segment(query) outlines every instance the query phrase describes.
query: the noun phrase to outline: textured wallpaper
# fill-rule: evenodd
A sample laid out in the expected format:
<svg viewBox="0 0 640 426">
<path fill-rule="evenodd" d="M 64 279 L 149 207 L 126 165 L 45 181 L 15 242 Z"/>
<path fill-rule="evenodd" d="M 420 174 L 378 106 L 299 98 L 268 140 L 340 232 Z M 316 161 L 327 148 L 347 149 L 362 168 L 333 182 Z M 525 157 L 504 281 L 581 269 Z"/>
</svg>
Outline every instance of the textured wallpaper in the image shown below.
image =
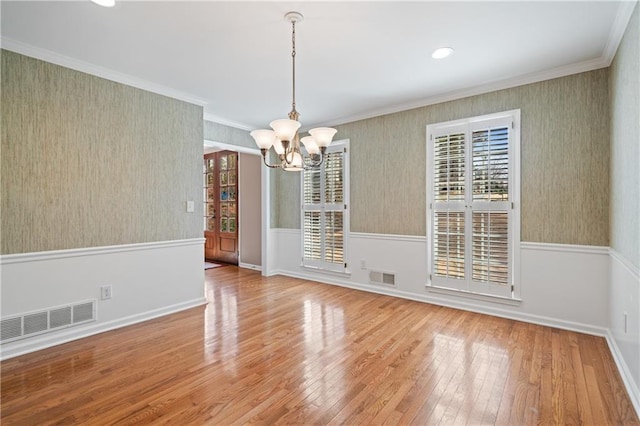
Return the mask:
<svg viewBox="0 0 640 426">
<path fill-rule="evenodd" d="M 254 140 L 247 131 L 205 120 L 204 123 L 204 139 L 248 148 L 257 149 L 257 146 Z"/>
<path fill-rule="evenodd" d="M 202 107 L 193 105 L 3 50 L 1 82 L 2 88 L 1 111 L 2 118 L 1 165 L 2 192 L 1 197 L 2 254 L 19 253 L 202 237 L 202 207 L 201 172 L 203 129 Z M 188 199 L 196 201 L 196 213 L 186 213 L 185 203 Z"/>
<path fill-rule="evenodd" d="M 521 201 L 521 237 L 523 241 L 608 246 L 609 151 L 608 69 L 603 69 L 410 110 L 337 126 L 336 139 L 349 138 L 351 146 L 351 231 L 358 232 L 409 235 L 426 235 L 426 125 L 435 123 L 514 109 L 521 109 Z M 299 228 L 298 218 L 282 206 L 299 204 L 296 198 L 279 187 L 280 204 L 275 226 L 285 228 Z"/>
<path fill-rule="evenodd" d="M 611 247 L 640 269 L 640 6 L 636 5 L 635 9 L 611 67 L 610 86 L 611 108 Z"/>
</svg>

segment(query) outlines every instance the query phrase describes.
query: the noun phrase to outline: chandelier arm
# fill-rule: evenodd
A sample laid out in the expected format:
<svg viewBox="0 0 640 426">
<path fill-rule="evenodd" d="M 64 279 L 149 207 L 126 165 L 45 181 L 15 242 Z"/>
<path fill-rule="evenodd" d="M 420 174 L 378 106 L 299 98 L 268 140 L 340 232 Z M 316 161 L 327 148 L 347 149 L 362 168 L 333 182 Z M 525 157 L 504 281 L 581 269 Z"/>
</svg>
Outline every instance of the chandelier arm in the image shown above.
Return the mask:
<svg viewBox="0 0 640 426">
<path fill-rule="evenodd" d="M 295 151 L 291 150 L 291 151 L 285 153 L 284 155 L 284 159 L 287 165 L 289 165 L 293 163 L 293 159 L 295 158 Z M 289 154 L 291 154 L 291 159 L 289 159 Z"/>
<path fill-rule="evenodd" d="M 268 151 L 267 149 L 261 148 L 261 152 L 263 157 L 263 161 L 264 165 L 270 168 L 281 168 L 281 164 L 275 165 L 268 164 L 266 159 L 266 155 Z"/>
<path fill-rule="evenodd" d="M 322 154 L 312 154 L 309 156 L 310 160 L 310 161 L 304 163 L 304 170 L 311 170 L 316 169 L 323 164 L 324 160 L 324 155 Z M 314 158 L 319 157 L 319 160 Z"/>
<path fill-rule="evenodd" d="M 295 156 L 295 151 L 292 146 L 291 142 L 285 140 L 281 142 L 283 146 L 284 149 L 284 153 L 282 155 L 286 164 L 288 165 L 292 164 L 293 160 Z M 291 155 L 291 159 L 289 161 L 289 155 Z"/>
</svg>

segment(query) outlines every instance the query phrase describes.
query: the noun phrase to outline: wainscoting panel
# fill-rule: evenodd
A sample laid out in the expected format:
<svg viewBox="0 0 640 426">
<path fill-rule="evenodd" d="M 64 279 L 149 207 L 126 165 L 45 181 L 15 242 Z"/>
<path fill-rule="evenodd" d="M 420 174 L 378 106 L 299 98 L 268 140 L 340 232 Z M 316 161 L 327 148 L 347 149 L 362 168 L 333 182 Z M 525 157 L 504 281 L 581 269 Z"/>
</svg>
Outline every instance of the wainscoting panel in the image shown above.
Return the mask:
<svg viewBox="0 0 640 426">
<path fill-rule="evenodd" d="M 640 413 L 640 273 L 631 263 L 614 250 L 610 249 L 611 256 L 610 271 L 610 277 L 609 328 L 608 342 L 631 398 L 637 412 Z"/>
<path fill-rule="evenodd" d="M 608 322 L 608 290 L 609 258 L 608 249 L 603 247 L 531 243 L 521 243 L 521 259 L 519 283 L 521 291 L 521 302 L 505 302 L 483 298 L 472 299 L 448 293 L 434 292 L 427 290 L 426 237 L 413 236 L 351 233 L 348 243 L 349 251 L 347 255 L 348 274 L 325 273 L 301 266 L 300 231 L 295 229 L 273 229 L 271 234 L 277 253 L 269 274 L 279 274 L 293 276 L 385 294 L 535 323 L 604 336 Z M 370 271 L 378 271 L 395 275 L 395 286 L 386 286 L 371 284 Z"/>
<path fill-rule="evenodd" d="M 1 344 L 1 358 L 5 359 L 105 331 L 124 326 L 206 303 L 203 286 L 204 272 L 202 265 L 203 239 L 171 241 L 9 255 L 0 257 L 2 285 L 2 318 L 9 318 L 27 312 L 38 311 L 73 303 L 79 300 L 97 300 L 95 322 Z M 112 299 L 101 300 L 100 286 L 112 286 Z"/>
</svg>

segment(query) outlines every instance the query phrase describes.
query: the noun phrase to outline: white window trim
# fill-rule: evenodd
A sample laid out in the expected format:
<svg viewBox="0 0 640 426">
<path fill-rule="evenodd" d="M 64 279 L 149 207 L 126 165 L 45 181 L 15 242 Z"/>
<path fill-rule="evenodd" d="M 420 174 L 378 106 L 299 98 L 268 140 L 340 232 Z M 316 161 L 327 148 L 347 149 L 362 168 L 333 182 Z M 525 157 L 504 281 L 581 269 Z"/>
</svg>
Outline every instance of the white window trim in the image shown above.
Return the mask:
<svg viewBox="0 0 640 426">
<path fill-rule="evenodd" d="M 350 229 L 350 164 L 349 139 L 334 141 L 327 149 L 327 153 L 345 150 L 343 162 L 343 201 L 345 206 L 343 216 L 343 255 L 344 265 L 332 264 L 322 261 L 304 260 L 304 172 L 300 173 L 300 230 L 300 239 L 301 267 L 318 272 L 342 276 L 351 274 L 349 269 L 348 254 L 348 245 Z M 322 240 L 322 247 L 326 243 Z"/>
<path fill-rule="evenodd" d="M 521 301 L 520 268 L 520 256 L 521 176 L 520 148 L 521 140 L 521 118 L 520 109 L 507 111 L 445 122 L 427 125 L 426 130 L 427 159 L 426 175 L 427 211 L 426 217 L 427 251 L 427 281 L 426 286 L 428 291 L 443 292 L 475 299 L 479 297 L 485 300 L 505 301 L 504 297 L 473 292 L 465 290 L 457 290 L 433 285 L 431 278 L 433 266 L 432 261 L 432 243 L 433 239 L 432 222 L 434 196 L 433 192 L 432 177 L 434 172 L 433 167 L 433 147 L 432 134 L 440 133 L 445 129 L 463 125 L 471 126 L 475 123 L 490 120 L 511 117 L 513 124 L 512 132 L 513 140 L 509 161 L 512 184 L 510 191 L 510 201 L 513 207 L 511 213 L 511 235 L 512 241 L 510 254 L 512 258 L 510 284 L 513 289 L 511 297 L 505 300 Z"/>
</svg>

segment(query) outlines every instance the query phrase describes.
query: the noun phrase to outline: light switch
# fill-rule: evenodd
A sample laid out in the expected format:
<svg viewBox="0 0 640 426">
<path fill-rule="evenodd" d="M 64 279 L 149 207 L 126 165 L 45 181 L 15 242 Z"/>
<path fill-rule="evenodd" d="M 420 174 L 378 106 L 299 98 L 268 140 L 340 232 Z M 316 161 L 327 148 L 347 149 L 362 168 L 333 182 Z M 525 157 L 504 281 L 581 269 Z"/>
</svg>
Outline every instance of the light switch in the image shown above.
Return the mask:
<svg viewBox="0 0 640 426">
<path fill-rule="evenodd" d="M 186 205 L 186 209 L 188 213 L 193 213 L 195 210 L 195 205 L 194 201 L 187 201 Z"/>
</svg>

